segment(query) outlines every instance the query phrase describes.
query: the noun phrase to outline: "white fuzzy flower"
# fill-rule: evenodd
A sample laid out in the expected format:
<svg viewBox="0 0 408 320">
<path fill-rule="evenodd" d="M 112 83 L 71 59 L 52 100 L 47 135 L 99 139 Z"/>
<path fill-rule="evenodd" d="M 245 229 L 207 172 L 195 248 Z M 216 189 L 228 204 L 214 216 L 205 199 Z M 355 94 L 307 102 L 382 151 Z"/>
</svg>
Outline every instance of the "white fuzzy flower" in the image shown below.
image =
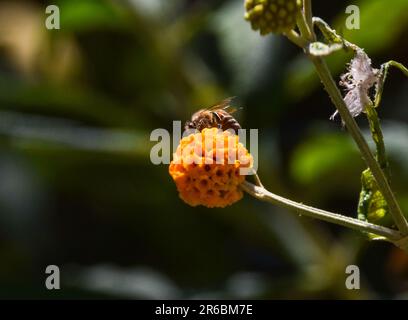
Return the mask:
<svg viewBox="0 0 408 320">
<path fill-rule="evenodd" d="M 356 117 L 364 111 L 366 106 L 372 103 L 369 93 L 370 89 L 377 83 L 379 79 L 378 75 L 379 73 L 378 69 L 372 68 L 371 64 L 371 60 L 363 50 L 359 49 L 356 53 L 355 57 L 352 59 L 348 67 L 348 72 L 342 75 L 341 78 L 340 85 L 344 86 L 347 92 L 344 98 L 345 103 L 353 117 Z M 339 112 L 337 111 L 329 118 L 333 120 L 336 115 Z"/>
</svg>

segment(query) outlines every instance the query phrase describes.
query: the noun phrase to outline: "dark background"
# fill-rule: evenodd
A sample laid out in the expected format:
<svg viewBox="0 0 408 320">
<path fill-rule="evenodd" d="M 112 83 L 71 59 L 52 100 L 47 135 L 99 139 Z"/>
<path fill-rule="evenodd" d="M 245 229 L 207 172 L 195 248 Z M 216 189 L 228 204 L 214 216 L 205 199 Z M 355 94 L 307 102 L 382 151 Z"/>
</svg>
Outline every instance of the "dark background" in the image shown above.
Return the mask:
<svg viewBox="0 0 408 320">
<path fill-rule="evenodd" d="M 309 63 L 299 49 L 280 36 L 260 37 L 243 18 L 243 1 L 175 0 L 132 0 L 126 1 L 74 0 L 34 1 L 0 1 L 0 298 L 292 298 L 338 298 L 351 299 L 408 297 L 408 256 L 388 243 L 368 242 L 363 234 L 306 218 L 246 196 L 238 203 L 224 209 L 191 208 L 179 199 L 166 165 L 154 166 L 150 161 L 150 132 L 157 128 L 171 129 L 173 120 L 185 121 L 195 111 L 231 96 L 237 96 L 234 105 L 244 108 L 236 115 L 243 127 L 259 129 L 259 174 L 269 190 L 307 204 L 355 216 L 360 186 L 360 172 L 366 168 L 357 149 L 338 119 L 329 121 L 334 108 Z M 346 1 L 313 0 L 314 13 L 332 24 L 349 40 L 364 48 L 376 67 L 391 59 L 407 64 L 408 1 L 353 0 L 361 9 L 361 30 L 344 29 Z M 392 183 L 403 210 L 408 213 L 408 80 L 397 70 L 391 69 L 379 111 L 391 164 Z M 61 269 L 61 291 L 50 291 L 45 288 L 45 268 L 53 263 Z M 361 290 L 351 291 L 345 288 L 345 266 L 358 264 L 361 274 Z M 45 8 L 48 4 L 58 4 L 61 15 L 61 30 L 47 30 Z M 327 60 L 337 81 L 351 55 L 340 51 Z M 357 120 L 367 134 L 366 120 L 363 114 Z"/>
</svg>

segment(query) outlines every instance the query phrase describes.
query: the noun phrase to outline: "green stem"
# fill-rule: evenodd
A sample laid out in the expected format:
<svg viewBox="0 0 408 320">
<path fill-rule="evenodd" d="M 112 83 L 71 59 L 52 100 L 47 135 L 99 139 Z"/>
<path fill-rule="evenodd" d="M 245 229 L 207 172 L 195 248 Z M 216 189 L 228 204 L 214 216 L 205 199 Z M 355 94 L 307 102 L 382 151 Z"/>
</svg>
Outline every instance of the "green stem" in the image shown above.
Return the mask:
<svg viewBox="0 0 408 320">
<path fill-rule="evenodd" d="M 292 42 L 301 48 L 305 48 L 308 42 L 295 31 L 293 30 L 290 31 L 283 34 Z"/>
<path fill-rule="evenodd" d="M 307 23 L 305 15 L 303 13 L 299 13 L 297 17 L 297 24 L 298 26 L 302 37 L 310 41 L 313 41 L 313 38 L 311 30 L 308 24 Z"/>
<path fill-rule="evenodd" d="M 376 109 L 372 105 L 368 105 L 365 109 L 366 112 L 372 138 L 376 146 L 376 158 L 381 168 L 385 173 L 385 174 L 389 182 L 390 175 L 388 163 L 382 131 L 378 116 Z"/>
<path fill-rule="evenodd" d="M 305 18 L 305 22 L 309 30 L 310 34 L 310 38 L 308 38 L 312 41 L 316 41 L 316 37 L 313 31 L 313 22 L 312 5 L 312 1 L 310 0 L 304 0 L 303 3 L 303 15 Z"/>
<path fill-rule="evenodd" d="M 390 178 L 389 168 L 386 153 L 383 136 L 379 119 L 376 109 L 380 104 L 382 96 L 383 90 L 389 67 L 392 66 L 399 69 L 408 77 L 408 70 L 405 66 L 398 62 L 392 60 L 388 62 L 383 64 L 379 73 L 379 80 L 376 89 L 376 95 L 374 101 L 374 105 L 369 105 L 365 108 L 369 124 L 372 137 L 376 145 L 376 154 L 377 160 L 381 167 L 385 172 L 388 179 Z"/>
<path fill-rule="evenodd" d="M 395 67 L 401 70 L 405 75 L 406 76 L 408 77 L 408 69 L 402 64 L 398 62 L 392 60 L 388 62 L 387 61 L 387 65 Z"/>
<path fill-rule="evenodd" d="M 318 17 L 313 17 L 312 20 L 313 21 L 313 25 L 316 25 L 319 29 L 326 40 L 330 43 L 337 43 L 342 44 L 344 48 L 354 50 L 352 51 L 357 51 L 359 48 L 355 44 L 351 43 L 340 36 L 322 19 Z"/>
<path fill-rule="evenodd" d="M 382 194 L 387 202 L 394 220 L 399 229 L 403 234 L 408 235 L 408 224 L 399 206 L 394 194 L 391 189 L 386 177 L 372 153 L 357 124 L 348 109 L 343 99 L 341 94 L 332 77 L 327 65 L 324 60 L 318 57 L 309 56 L 315 67 L 317 72 L 327 91 L 330 97 L 340 114 L 348 130 L 355 141 L 364 159 L 372 173 Z"/>
<path fill-rule="evenodd" d="M 391 60 L 381 66 L 380 74 L 380 78 L 377 86 L 376 95 L 374 103 L 374 107 L 378 107 L 381 101 L 381 100 L 383 89 L 388 72 L 389 67 L 392 66 L 396 68 L 397 68 L 404 73 L 404 75 L 408 77 L 408 70 L 405 66 L 398 62 Z"/>
<path fill-rule="evenodd" d="M 380 80 L 378 85 L 374 107 L 368 107 L 368 115 L 371 133 L 376 144 L 378 164 L 375 162 L 373 156 L 359 130 L 357 125 L 346 108 L 344 102 L 341 98 L 341 95 L 336 86 L 326 65 L 320 65 L 318 70 L 316 61 L 314 61 L 317 70 L 324 84 L 337 108 L 358 146 L 382 193 L 390 208 L 394 220 L 398 227 L 403 233 L 408 235 L 408 224 L 403 214 L 389 185 L 387 178 L 389 178 L 389 172 L 384 143 L 381 129 L 377 114 L 374 108 L 378 106 L 380 102 L 385 80 L 389 67 L 393 66 L 400 69 L 404 74 L 408 76 L 408 69 L 401 64 L 395 61 L 390 61 L 382 66 Z M 317 26 L 329 42 L 343 43 L 344 47 L 355 51 L 359 49 L 356 45 L 347 41 L 340 36 L 323 20 L 317 17 L 313 17 L 313 24 Z M 322 73 L 326 74 L 326 80 L 323 80 Z M 311 59 L 317 60 L 317 58 L 310 57 Z M 385 169 L 385 173 L 381 169 Z M 331 88 L 327 89 L 328 85 Z"/>
<path fill-rule="evenodd" d="M 348 109 L 337 86 L 336 85 L 326 63 L 322 58 L 309 55 L 310 60 L 312 61 L 321 80 L 332 101 L 336 107 L 352 137 L 355 141 L 368 167 L 371 171 L 378 185 L 378 187 L 389 207 L 392 216 L 398 228 L 403 234 L 408 235 L 408 224 L 401 210 L 393 192 L 384 173 L 377 162 L 372 153 L 357 124 Z M 313 22 L 320 26 L 326 37 L 330 37 L 337 42 L 339 41 L 338 35 L 321 19 L 313 18 Z M 303 45 L 295 31 L 286 35 L 288 39 L 305 49 L 308 41 L 303 38 Z M 385 68 L 389 68 L 389 65 L 396 66 L 405 72 L 406 68 L 400 64 L 395 62 L 389 63 Z M 354 49 L 358 47 L 353 44 L 349 43 L 341 39 L 347 47 Z M 303 19 L 297 22 L 302 24 Z"/>
<path fill-rule="evenodd" d="M 375 234 L 387 238 L 384 240 L 389 240 L 393 242 L 400 241 L 403 237 L 400 232 L 386 227 L 380 226 L 363 221 L 339 214 L 334 213 L 302 204 L 285 198 L 270 192 L 263 187 L 257 186 L 246 181 L 240 186 L 243 190 L 252 196 L 260 200 L 272 203 L 288 209 L 294 209 L 304 215 L 354 229 Z"/>
<path fill-rule="evenodd" d="M 304 0 L 303 3 L 304 14 L 306 18 L 306 21 L 310 28 L 312 29 L 312 20 L 313 16 L 312 11 L 312 1 L 310 0 Z"/>
</svg>

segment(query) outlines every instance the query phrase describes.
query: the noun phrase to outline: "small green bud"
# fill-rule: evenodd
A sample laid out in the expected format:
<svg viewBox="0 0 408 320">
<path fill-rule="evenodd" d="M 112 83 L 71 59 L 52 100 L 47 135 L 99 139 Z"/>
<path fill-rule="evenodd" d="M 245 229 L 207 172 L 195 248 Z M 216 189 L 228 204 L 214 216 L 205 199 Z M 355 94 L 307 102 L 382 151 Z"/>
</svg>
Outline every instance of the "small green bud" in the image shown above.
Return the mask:
<svg viewBox="0 0 408 320">
<path fill-rule="evenodd" d="M 383 224 L 385 222 L 388 216 L 388 205 L 379 189 L 374 177 L 369 169 L 367 169 L 362 172 L 361 178 L 362 186 L 362 190 L 360 194 L 358 209 L 358 216 L 360 220 L 365 220 L 372 223 L 379 223 L 380 220 Z"/>
<path fill-rule="evenodd" d="M 250 22 L 253 30 L 259 30 L 261 35 L 265 35 L 269 33 L 284 33 L 294 28 L 296 24 L 296 18 L 302 7 L 302 0 L 245 0 L 245 7 L 246 11 L 245 15 L 245 19 Z"/>
</svg>

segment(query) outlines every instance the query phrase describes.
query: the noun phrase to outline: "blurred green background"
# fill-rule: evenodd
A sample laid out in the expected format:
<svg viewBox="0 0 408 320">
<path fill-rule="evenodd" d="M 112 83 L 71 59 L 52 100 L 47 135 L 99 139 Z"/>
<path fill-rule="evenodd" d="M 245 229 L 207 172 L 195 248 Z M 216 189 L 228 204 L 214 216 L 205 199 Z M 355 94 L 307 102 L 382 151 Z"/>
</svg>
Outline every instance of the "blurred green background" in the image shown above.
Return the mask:
<svg viewBox="0 0 408 320">
<path fill-rule="evenodd" d="M 173 120 L 186 121 L 196 109 L 211 105 L 229 96 L 236 96 L 235 105 L 244 107 L 237 115 L 243 128 L 259 128 L 259 174 L 269 190 L 307 204 L 355 216 L 360 185 L 360 172 L 366 168 L 356 148 L 339 121 L 328 121 L 334 109 L 309 63 L 295 46 L 280 36 L 259 37 L 243 19 L 243 0 L 90 0 L 0 1 L 0 298 L 291 298 L 335 298 L 354 299 L 377 298 L 408 298 L 408 257 L 390 244 L 366 241 L 362 234 L 307 218 L 245 196 L 239 203 L 225 209 L 191 208 L 179 199 L 166 165 L 156 166 L 150 163 L 150 132 L 157 128 L 171 129 Z M 392 59 L 408 64 L 408 2 L 404 0 L 353 0 L 361 9 L 361 30 L 344 29 L 346 1 L 313 0 L 314 13 L 336 26 L 339 33 L 366 49 L 375 66 Z M 392 70 L 386 84 L 380 114 L 391 164 L 393 186 L 404 210 L 408 213 L 408 80 L 398 71 Z M 61 291 L 47 291 L 44 285 L 46 265 L 57 264 L 61 271 Z M 345 288 L 345 267 L 350 264 L 359 265 L 361 274 L 361 290 L 350 291 Z M 61 17 L 61 30 L 47 30 L 45 8 L 50 4 L 59 5 Z M 327 59 L 337 80 L 351 56 L 342 51 Z M 367 133 L 366 121 L 362 115 L 358 121 Z"/>
</svg>

